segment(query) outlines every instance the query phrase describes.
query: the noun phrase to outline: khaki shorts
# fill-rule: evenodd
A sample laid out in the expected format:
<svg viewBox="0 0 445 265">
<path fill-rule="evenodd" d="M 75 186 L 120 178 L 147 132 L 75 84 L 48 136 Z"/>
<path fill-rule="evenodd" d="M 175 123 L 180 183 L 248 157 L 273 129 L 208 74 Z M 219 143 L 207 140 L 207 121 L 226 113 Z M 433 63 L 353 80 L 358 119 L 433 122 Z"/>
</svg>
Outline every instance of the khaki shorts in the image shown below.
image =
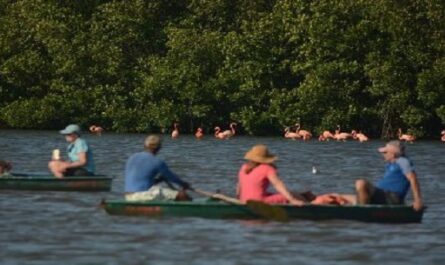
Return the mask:
<svg viewBox="0 0 445 265">
<path fill-rule="evenodd" d="M 157 185 L 153 185 L 149 190 L 140 192 L 136 192 L 128 194 L 125 195 L 126 202 L 127 201 L 150 201 L 154 200 L 159 201 L 174 201 L 178 195 L 178 191 L 168 188 Z"/>
</svg>

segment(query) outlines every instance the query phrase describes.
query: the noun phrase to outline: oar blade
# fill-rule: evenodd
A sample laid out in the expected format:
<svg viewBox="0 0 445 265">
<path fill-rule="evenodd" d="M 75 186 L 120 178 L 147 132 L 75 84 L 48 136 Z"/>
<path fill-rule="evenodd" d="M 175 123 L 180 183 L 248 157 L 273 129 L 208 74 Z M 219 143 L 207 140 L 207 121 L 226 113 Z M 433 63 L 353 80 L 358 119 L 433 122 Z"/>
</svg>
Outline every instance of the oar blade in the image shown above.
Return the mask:
<svg viewBox="0 0 445 265">
<path fill-rule="evenodd" d="M 288 222 L 289 220 L 288 214 L 287 214 L 286 210 L 279 206 L 273 205 L 268 204 L 260 201 L 253 200 L 249 200 L 246 204 L 249 209 L 256 214 L 266 219 L 281 222 Z"/>
</svg>

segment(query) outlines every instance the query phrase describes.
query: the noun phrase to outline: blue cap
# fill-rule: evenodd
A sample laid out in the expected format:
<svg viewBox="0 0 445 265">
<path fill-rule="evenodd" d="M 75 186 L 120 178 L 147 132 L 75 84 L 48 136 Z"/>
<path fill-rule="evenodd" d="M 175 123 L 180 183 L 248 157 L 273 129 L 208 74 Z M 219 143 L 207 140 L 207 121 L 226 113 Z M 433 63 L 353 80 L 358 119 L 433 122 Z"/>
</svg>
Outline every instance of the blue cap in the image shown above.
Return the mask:
<svg viewBox="0 0 445 265">
<path fill-rule="evenodd" d="M 60 131 L 60 134 L 66 135 L 69 134 L 75 134 L 80 135 L 80 132 L 81 130 L 79 126 L 75 124 L 71 124 L 69 125 L 65 128 L 66 129 Z"/>
</svg>

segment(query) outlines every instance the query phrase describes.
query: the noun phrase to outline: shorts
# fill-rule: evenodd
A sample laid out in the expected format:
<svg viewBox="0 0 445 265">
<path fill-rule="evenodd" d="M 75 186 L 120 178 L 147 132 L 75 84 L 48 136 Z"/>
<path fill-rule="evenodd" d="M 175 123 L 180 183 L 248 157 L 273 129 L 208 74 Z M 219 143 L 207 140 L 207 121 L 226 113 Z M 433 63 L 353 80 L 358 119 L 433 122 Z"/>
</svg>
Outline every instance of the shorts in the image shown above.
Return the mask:
<svg viewBox="0 0 445 265">
<path fill-rule="evenodd" d="M 400 198 L 399 194 L 398 194 L 394 192 L 385 191 L 379 188 L 375 187 L 374 188 L 374 192 L 371 197 L 370 200 L 370 204 L 381 204 L 392 205 L 403 204 L 403 202 Z"/>
<path fill-rule="evenodd" d="M 179 192 L 175 190 L 157 185 L 155 185 L 146 191 L 136 192 L 126 194 L 125 197 L 126 201 L 150 201 L 154 200 L 159 201 L 175 201 Z"/>
<path fill-rule="evenodd" d="M 78 167 L 80 168 L 69 168 L 64 172 L 64 176 L 73 177 L 89 176 L 93 176 L 95 175 L 84 168 L 82 167 Z"/>
</svg>

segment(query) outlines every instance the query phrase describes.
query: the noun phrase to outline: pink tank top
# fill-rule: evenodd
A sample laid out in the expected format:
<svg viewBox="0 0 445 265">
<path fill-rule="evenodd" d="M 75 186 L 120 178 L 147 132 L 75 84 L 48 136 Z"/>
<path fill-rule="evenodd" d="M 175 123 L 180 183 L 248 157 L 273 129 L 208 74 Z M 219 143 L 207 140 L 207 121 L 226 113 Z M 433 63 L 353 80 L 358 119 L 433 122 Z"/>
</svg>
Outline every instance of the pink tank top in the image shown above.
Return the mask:
<svg viewBox="0 0 445 265">
<path fill-rule="evenodd" d="M 261 164 L 248 173 L 246 173 L 247 164 L 244 164 L 241 168 L 239 172 L 239 184 L 240 192 L 239 196 L 241 201 L 245 202 L 248 200 L 256 200 L 263 201 L 272 194 L 267 193 L 267 189 L 270 184 L 268 177 L 273 174 L 276 174 L 276 170 L 273 166 L 266 164 Z"/>
</svg>

